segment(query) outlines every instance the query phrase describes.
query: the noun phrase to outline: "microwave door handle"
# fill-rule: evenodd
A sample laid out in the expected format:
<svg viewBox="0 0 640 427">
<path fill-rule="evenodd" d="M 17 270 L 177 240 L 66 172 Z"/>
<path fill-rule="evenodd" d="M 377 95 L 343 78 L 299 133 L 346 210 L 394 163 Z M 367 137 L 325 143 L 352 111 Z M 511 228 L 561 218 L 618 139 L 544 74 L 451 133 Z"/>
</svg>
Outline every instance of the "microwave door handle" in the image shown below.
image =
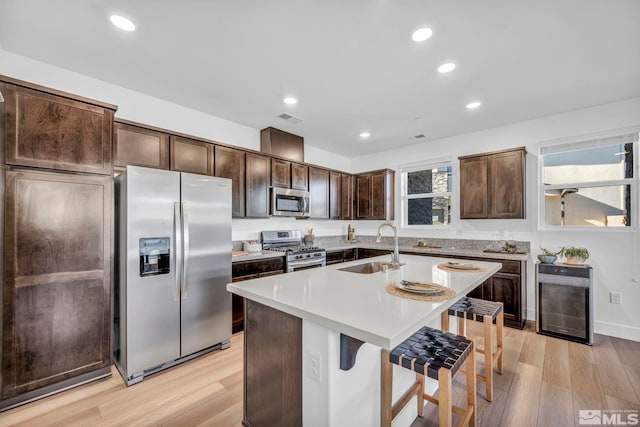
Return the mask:
<svg viewBox="0 0 640 427">
<path fill-rule="evenodd" d="M 189 263 L 190 254 L 189 253 L 189 241 L 190 239 L 189 222 L 187 203 L 183 202 L 182 205 L 183 236 L 183 257 L 182 278 L 182 282 L 181 291 L 182 299 L 187 299 L 188 295 L 188 283 L 187 279 Z"/>
<path fill-rule="evenodd" d="M 174 277 L 174 301 L 179 301 L 180 297 L 180 284 L 182 276 L 182 235 L 181 231 L 182 227 L 181 207 L 179 201 L 174 204 L 174 260 L 175 264 Z"/>
<path fill-rule="evenodd" d="M 309 212 L 308 211 L 308 199 L 304 196 L 300 198 L 299 204 L 300 212 L 305 213 Z"/>
</svg>

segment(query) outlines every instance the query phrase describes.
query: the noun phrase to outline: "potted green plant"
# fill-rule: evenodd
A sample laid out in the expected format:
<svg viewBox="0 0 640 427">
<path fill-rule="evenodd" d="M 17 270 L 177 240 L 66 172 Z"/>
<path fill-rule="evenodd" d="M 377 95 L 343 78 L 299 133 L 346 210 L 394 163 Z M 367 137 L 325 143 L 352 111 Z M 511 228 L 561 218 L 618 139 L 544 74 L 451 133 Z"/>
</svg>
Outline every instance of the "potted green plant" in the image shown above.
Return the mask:
<svg viewBox="0 0 640 427">
<path fill-rule="evenodd" d="M 552 264 L 556 261 L 557 257 L 557 255 L 562 251 L 553 252 L 544 248 L 540 248 L 542 252 L 542 253 L 537 256 L 540 262 L 543 263 L 548 264 Z"/>
<path fill-rule="evenodd" d="M 569 246 L 562 248 L 560 254 L 566 258 L 566 264 L 580 265 L 584 264 L 584 261 L 588 259 L 590 255 L 589 251 L 585 248 Z"/>
</svg>

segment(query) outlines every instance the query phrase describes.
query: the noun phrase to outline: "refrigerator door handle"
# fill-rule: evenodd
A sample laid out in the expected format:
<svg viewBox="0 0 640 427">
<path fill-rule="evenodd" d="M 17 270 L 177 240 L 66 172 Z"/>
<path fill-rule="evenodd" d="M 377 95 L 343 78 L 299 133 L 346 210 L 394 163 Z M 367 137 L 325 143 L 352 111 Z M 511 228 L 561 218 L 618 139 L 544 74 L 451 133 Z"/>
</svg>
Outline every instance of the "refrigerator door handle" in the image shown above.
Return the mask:
<svg viewBox="0 0 640 427">
<path fill-rule="evenodd" d="M 181 289 L 182 299 L 188 299 L 188 286 L 187 277 L 189 262 L 189 222 L 187 204 L 186 202 L 182 202 L 182 210 L 183 232 L 183 257 L 182 278 Z"/>
<path fill-rule="evenodd" d="M 179 301 L 180 297 L 180 291 L 181 287 L 180 283 L 182 278 L 183 261 L 182 246 L 182 226 L 181 203 L 175 201 L 174 206 L 174 247 L 175 245 L 174 254 L 175 265 L 174 280 L 174 301 Z"/>
</svg>

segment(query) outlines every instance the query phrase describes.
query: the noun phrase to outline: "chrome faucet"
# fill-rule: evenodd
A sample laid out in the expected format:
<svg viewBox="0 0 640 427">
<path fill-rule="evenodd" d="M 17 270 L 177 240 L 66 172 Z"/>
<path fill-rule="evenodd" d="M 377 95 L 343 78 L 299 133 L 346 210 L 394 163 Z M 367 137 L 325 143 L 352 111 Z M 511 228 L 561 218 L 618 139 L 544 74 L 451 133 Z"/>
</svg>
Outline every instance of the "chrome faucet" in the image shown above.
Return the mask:
<svg viewBox="0 0 640 427">
<path fill-rule="evenodd" d="M 377 243 L 380 243 L 382 235 L 382 230 L 385 225 L 393 229 L 394 235 L 394 251 L 392 254 L 392 263 L 394 269 L 398 268 L 402 265 L 404 265 L 400 263 L 399 257 L 398 238 L 397 230 L 396 226 L 391 223 L 384 223 L 379 226 L 377 235 L 376 240 Z"/>
</svg>

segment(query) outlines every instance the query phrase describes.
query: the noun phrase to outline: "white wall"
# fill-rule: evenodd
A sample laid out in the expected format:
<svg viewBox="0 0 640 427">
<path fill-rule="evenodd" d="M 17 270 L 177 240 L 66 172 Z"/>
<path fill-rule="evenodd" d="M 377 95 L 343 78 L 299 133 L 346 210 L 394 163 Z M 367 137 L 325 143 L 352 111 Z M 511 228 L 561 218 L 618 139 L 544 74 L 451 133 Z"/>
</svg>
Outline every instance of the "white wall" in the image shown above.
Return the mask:
<svg viewBox="0 0 640 427">
<path fill-rule="evenodd" d="M 413 162 L 447 159 L 454 161 L 454 206 L 452 210 L 453 225 L 449 228 L 429 231 L 410 229 L 401 229 L 399 234 L 407 236 L 493 239 L 510 239 L 530 241 L 534 260 L 540 247 L 557 248 L 570 245 L 587 247 L 592 257 L 587 261 L 594 267 L 595 332 L 634 339 L 640 341 L 640 312 L 637 308 L 640 298 L 640 230 L 553 231 L 538 231 L 538 159 L 537 147 L 539 142 L 640 125 L 640 97 L 628 100 L 541 118 L 477 132 L 436 140 L 352 159 L 352 168 L 354 172 L 387 167 L 398 171 L 409 159 Z M 528 152 L 526 164 L 526 199 L 527 209 L 526 220 L 459 220 L 459 211 L 457 207 L 459 182 L 457 156 L 510 148 L 525 146 Z M 528 287 L 527 296 L 528 318 L 534 319 L 535 296 L 534 289 L 535 279 L 533 259 L 528 264 Z M 360 222 L 354 224 L 358 232 L 366 234 L 374 234 L 379 222 Z M 609 302 L 610 291 L 622 292 L 622 305 L 614 305 Z M 396 197 L 396 221 L 400 223 L 400 198 Z M 400 190 L 399 172 L 396 178 L 396 195 Z M 640 215 L 636 215 L 636 221 L 640 220 Z"/>
</svg>

